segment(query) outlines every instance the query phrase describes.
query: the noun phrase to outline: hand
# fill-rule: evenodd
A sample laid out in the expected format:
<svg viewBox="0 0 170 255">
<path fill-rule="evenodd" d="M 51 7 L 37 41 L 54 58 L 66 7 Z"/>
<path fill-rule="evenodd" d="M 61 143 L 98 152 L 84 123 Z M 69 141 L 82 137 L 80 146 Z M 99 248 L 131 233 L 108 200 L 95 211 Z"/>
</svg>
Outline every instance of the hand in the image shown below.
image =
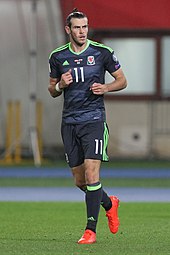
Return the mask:
<svg viewBox="0 0 170 255">
<path fill-rule="evenodd" d="M 68 70 L 70 71 L 65 72 L 67 73 L 62 74 L 60 82 L 60 89 L 66 88 L 67 87 L 73 82 L 73 78 L 71 74 L 71 69 Z"/>
<path fill-rule="evenodd" d="M 105 84 L 95 83 L 91 86 L 90 90 L 91 89 L 93 93 L 94 94 L 98 95 L 102 95 L 107 92 L 108 92 L 107 87 Z"/>
</svg>

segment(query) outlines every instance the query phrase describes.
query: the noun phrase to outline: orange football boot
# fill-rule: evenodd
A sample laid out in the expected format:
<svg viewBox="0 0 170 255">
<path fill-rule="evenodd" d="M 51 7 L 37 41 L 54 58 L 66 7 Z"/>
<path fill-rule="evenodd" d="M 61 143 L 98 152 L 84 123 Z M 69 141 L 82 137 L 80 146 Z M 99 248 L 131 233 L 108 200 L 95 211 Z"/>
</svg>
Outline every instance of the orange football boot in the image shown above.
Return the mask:
<svg viewBox="0 0 170 255">
<path fill-rule="evenodd" d="M 112 202 L 112 206 L 111 209 L 106 212 L 106 215 L 108 219 L 108 224 L 110 231 L 114 234 L 116 234 L 118 231 L 119 226 L 120 222 L 119 223 L 118 213 L 119 199 L 115 196 L 110 196 L 111 202 Z"/>
<path fill-rule="evenodd" d="M 83 235 L 78 242 L 78 244 L 91 244 L 96 242 L 96 233 L 95 233 L 92 231 L 88 229 L 86 229 Z"/>
</svg>

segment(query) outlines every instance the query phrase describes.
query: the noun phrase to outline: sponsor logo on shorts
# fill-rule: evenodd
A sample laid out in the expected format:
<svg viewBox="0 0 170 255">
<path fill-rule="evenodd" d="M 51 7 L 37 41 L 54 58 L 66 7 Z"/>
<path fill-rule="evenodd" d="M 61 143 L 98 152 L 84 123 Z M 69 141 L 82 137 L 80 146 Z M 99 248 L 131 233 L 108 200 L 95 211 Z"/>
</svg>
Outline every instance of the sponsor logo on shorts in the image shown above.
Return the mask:
<svg viewBox="0 0 170 255">
<path fill-rule="evenodd" d="M 68 155 L 69 154 L 65 153 L 66 162 L 69 163 L 69 160 Z"/>
</svg>

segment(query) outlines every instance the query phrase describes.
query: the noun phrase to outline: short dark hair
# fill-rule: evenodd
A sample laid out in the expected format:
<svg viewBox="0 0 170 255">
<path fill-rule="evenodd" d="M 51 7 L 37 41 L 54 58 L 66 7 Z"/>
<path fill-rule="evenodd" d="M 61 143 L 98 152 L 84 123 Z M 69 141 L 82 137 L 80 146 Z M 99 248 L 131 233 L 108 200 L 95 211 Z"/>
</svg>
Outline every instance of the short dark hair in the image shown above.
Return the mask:
<svg viewBox="0 0 170 255">
<path fill-rule="evenodd" d="M 87 18 L 86 14 L 82 13 L 84 12 L 79 12 L 77 8 L 74 8 L 72 12 L 67 16 L 66 21 L 66 25 L 70 27 L 71 27 L 71 19 L 74 18 L 79 18 L 79 19 L 83 18 Z"/>
</svg>

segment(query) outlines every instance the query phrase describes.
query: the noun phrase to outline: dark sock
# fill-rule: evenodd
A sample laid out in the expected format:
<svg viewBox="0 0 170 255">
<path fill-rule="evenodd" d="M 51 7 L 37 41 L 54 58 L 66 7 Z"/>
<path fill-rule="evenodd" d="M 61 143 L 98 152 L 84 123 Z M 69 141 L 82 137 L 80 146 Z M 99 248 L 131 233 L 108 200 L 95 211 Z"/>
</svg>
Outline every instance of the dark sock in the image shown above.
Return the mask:
<svg viewBox="0 0 170 255">
<path fill-rule="evenodd" d="M 87 224 L 86 229 L 89 229 L 93 231 L 94 232 L 96 232 L 96 227 L 99 213 L 100 209 L 100 205 L 102 197 L 102 190 L 100 182 L 98 182 L 93 184 L 87 185 L 86 198 L 87 217 Z"/>
<path fill-rule="evenodd" d="M 111 199 L 110 198 L 104 190 L 102 188 L 102 199 L 101 204 L 103 208 L 107 211 L 111 209 L 112 205 Z"/>
<path fill-rule="evenodd" d="M 101 204 L 103 208 L 107 211 L 111 209 L 112 205 L 111 199 L 110 198 L 105 191 L 101 188 L 102 190 L 102 195 Z M 80 188 L 82 191 L 86 193 L 87 191 L 87 186 L 82 186 L 84 187 Z"/>
</svg>

